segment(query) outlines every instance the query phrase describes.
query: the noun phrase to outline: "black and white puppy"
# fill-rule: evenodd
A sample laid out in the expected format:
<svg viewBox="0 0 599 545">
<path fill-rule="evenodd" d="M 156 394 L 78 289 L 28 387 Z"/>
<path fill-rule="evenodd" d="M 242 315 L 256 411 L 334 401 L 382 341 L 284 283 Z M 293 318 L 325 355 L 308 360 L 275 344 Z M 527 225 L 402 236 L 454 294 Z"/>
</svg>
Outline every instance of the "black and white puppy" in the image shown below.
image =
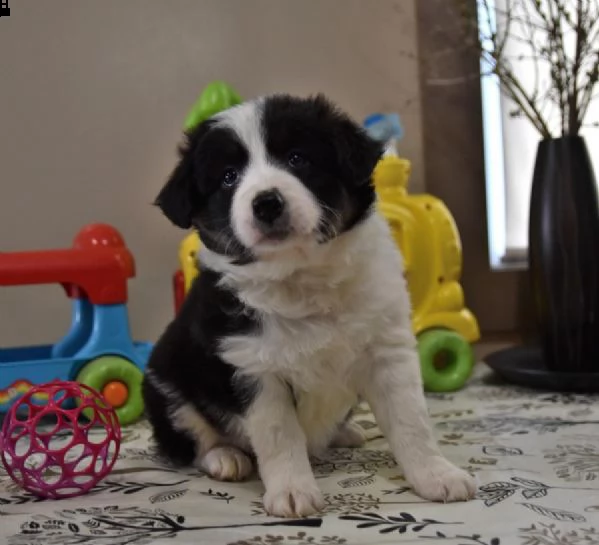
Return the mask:
<svg viewBox="0 0 599 545">
<path fill-rule="evenodd" d="M 367 137 L 361 128 L 322 97 L 303 99 L 277 95 L 245 103 L 214 116 L 188 135 L 177 167 L 156 200 L 161 210 L 178 227 L 198 229 L 203 245 L 199 257 L 201 271 L 180 311 L 156 345 L 148 365 L 143 388 L 147 411 L 160 452 L 175 462 L 196 465 L 218 480 L 241 480 L 251 474 L 254 459 L 265 487 L 264 504 L 268 514 L 283 516 L 307 516 L 323 508 L 323 499 L 311 470 L 309 456 L 331 446 L 361 446 L 363 435 L 346 417 L 359 397 L 368 401 L 408 481 L 423 498 L 440 501 L 466 500 L 475 494 L 475 479 L 443 458 L 432 435 L 422 387 L 416 341 L 412 330 L 410 302 L 402 270 L 402 260 L 385 220 L 376 212 L 371 173 L 382 152 L 379 145 Z"/>
</svg>

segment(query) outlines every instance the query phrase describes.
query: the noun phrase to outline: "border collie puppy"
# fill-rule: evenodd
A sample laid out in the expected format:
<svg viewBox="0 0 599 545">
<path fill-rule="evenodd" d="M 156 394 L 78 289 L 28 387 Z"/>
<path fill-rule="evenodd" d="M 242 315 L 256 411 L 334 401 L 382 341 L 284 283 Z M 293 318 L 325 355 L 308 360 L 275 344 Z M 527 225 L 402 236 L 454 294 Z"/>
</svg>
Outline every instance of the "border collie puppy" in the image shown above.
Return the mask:
<svg viewBox="0 0 599 545">
<path fill-rule="evenodd" d="M 368 401 L 408 481 L 422 498 L 438 501 L 466 500 L 475 494 L 475 479 L 443 458 L 433 437 L 422 387 L 416 341 L 412 329 L 410 303 L 400 255 L 385 220 L 377 213 L 371 174 L 383 150 L 354 122 L 321 96 L 305 99 L 276 95 L 239 105 L 212 117 L 187 135 L 177 167 L 157 198 L 157 205 L 176 226 L 198 230 L 203 246 L 199 254 L 200 273 L 180 311 L 154 347 L 142 387 L 147 411 L 160 452 L 176 464 L 194 464 L 217 480 L 241 480 L 251 475 L 254 460 L 265 487 L 264 504 L 267 513 L 280 516 L 307 516 L 321 509 L 324 503 L 308 459 L 331 445 L 349 447 L 363 445 L 363 434 L 347 417 L 359 398 Z"/>
</svg>

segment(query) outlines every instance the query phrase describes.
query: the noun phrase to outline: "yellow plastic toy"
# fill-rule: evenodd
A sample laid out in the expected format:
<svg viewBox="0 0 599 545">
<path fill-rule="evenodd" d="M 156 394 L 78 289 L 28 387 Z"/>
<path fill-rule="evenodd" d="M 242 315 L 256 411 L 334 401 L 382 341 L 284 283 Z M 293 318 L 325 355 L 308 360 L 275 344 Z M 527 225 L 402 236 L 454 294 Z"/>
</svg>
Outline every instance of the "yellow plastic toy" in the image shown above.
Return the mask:
<svg viewBox="0 0 599 545">
<path fill-rule="evenodd" d="M 474 359 L 471 344 L 480 338 L 478 323 L 472 312 L 465 307 L 464 294 L 460 282 L 462 266 L 462 249 L 458 230 L 450 212 L 440 199 L 427 194 L 409 195 L 407 189 L 411 166 L 410 162 L 394 155 L 385 155 L 377 165 L 372 176 L 379 199 L 379 209 L 390 224 L 394 238 L 404 257 L 404 268 L 413 307 L 413 326 L 418 339 L 424 385 L 428 391 L 449 391 L 461 388 L 471 375 Z"/>
<path fill-rule="evenodd" d="M 407 190 L 411 167 L 410 162 L 393 154 L 384 154 L 374 170 L 373 179 L 378 198 L 379 210 L 389 223 L 395 240 L 404 257 L 404 268 L 413 307 L 413 326 L 418 342 L 424 386 L 426 390 L 440 392 L 457 390 L 465 384 L 472 372 L 474 360 L 471 344 L 479 339 L 480 333 L 476 318 L 465 306 L 463 291 L 460 282 L 462 263 L 461 239 L 452 215 L 442 201 L 430 195 L 410 195 Z M 204 119 L 215 110 L 224 109 L 239 102 L 240 97 L 223 82 L 215 82 L 206 87 L 188 117 L 196 123 Z M 175 277 L 175 293 L 184 297 L 198 273 L 196 256 L 201 241 L 194 231 L 184 238 L 179 249 L 180 270 Z M 176 309 L 182 301 L 176 300 Z"/>
</svg>

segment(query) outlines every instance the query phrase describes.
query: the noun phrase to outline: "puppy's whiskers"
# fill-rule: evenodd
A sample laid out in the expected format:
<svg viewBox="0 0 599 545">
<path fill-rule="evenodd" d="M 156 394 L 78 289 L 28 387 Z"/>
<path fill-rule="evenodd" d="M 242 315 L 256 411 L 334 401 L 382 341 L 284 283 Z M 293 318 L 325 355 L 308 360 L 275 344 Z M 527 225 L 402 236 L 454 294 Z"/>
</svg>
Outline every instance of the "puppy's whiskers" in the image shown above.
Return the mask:
<svg viewBox="0 0 599 545">
<path fill-rule="evenodd" d="M 342 218 L 340 212 L 327 205 L 320 200 L 317 204 L 328 214 L 323 214 L 320 219 L 317 226 L 317 231 L 320 235 L 318 241 L 321 242 L 325 242 L 338 236 L 339 228 L 342 222 Z"/>
<path fill-rule="evenodd" d="M 246 259 L 252 256 L 249 250 L 238 243 L 232 235 L 225 230 L 219 230 L 218 232 L 214 231 L 207 233 L 211 241 L 219 250 L 219 252 L 228 257 L 239 259 Z"/>
</svg>

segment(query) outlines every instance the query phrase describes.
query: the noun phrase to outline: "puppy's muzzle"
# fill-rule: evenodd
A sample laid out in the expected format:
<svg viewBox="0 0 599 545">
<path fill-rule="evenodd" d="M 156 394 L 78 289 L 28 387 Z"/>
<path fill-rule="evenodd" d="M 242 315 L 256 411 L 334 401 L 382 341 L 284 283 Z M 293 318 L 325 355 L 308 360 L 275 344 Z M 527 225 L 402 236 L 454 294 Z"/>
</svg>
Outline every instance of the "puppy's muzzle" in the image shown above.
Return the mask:
<svg viewBox="0 0 599 545">
<path fill-rule="evenodd" d="M 276 189 L 272 189 L 258 192 L 252 202 L 252 208 L 255 225 L 266 237 L 279 240 L 286 238 L 290 231 L 290 218 L 288 208 L 285 200 L 282 194 Z"/>
</svg>

